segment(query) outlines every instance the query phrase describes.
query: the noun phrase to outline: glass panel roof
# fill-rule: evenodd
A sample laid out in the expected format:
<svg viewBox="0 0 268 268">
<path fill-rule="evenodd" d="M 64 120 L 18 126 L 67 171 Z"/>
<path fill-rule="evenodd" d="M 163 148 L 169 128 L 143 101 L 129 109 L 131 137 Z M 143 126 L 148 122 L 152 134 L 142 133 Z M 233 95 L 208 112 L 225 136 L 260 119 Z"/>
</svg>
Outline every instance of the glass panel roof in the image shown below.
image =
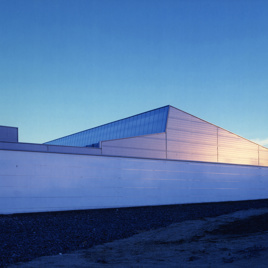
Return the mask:
<svg viewBox="0 0 268 268">
<path fill-rule="evenodd" d="M 103 125 L 80 132 L 67 136 L 45 143 L 45 144 L 58 145 L 72 146 L 85 147 L 87 146 L 92 147 L 98 147 L 100 141 L 124 138 L 145 135 L 158 133 L 165 132 L 169 107 L 170 106 L 165 106 L 160 108 L 146 112 L 140 114 L 116 121 Z"/>
</svg>

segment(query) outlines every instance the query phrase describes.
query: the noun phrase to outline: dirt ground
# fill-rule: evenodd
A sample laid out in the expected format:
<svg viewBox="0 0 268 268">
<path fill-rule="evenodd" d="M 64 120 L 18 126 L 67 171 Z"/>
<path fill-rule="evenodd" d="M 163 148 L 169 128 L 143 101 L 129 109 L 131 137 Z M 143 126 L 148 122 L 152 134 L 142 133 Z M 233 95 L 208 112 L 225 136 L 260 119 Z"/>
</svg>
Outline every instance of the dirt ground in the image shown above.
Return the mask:
<svg viewBox="0 0 268 268">
<path fill-rule="evenodd" d="M 268 267 L 268 209 L 251 209 L 237 212 L 212 218 L 206 218 L 198 220 L 186 221 L 168 226 L 169 227 L 144 232 L 141 230 L 139 234 L 126 239 L 119 240 L 72 253 L 38 258 L 30 262 L 17 264 L 9 267 L 121 267 L 252 267 Z"/>
</svg>

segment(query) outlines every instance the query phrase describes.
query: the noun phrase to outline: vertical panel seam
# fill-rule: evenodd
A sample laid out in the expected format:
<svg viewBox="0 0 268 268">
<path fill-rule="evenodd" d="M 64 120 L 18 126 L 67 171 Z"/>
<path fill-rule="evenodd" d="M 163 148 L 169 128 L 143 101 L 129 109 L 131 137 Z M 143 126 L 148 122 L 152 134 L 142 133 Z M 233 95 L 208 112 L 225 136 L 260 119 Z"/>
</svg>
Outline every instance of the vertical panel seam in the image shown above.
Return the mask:
<svg viewBox="0 0 268 268">
<path fill-rule="evenodd" d="M 218 134 L 219 130 L 218 132 L 219 128 L 217 126 L 217 162 L 219 162 L 219 146 L 218 141 L 219 143 L 219 136 L 218 138 L 219 132 Z"/>
<path fill-rule="evenodd" d="M 259 162 L 260 158 L 259 160 L 260 157 L 259 152 L 260 146 L 258 144 L 258 166 L 260 166 L 260 160 Z"/>
<path fill-rule="evenodd" d="M 169 104 L 168 109 L 168 110 L 166 122 L 165 134 L 166 138 L 166 159 L 168 159 L 167 144 L 168 140 L 167 142 L 167 133 L 169 117 L 171 107 Z"/>
</svg>

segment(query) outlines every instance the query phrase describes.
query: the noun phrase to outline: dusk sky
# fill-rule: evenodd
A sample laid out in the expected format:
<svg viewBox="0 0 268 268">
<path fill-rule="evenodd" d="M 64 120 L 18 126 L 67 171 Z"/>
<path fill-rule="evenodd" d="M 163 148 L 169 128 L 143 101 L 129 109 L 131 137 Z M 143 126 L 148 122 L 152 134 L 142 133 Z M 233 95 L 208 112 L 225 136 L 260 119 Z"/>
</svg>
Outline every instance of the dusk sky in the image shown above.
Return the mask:
<svg viewBox="0 0 268 268">
<path fill-rule="evenodd" d="M 0 0 L 0 125 L 19 127 L 19 142 L 41 143 L 57 138 L 149 110 L 170 104 L 175 107 L 239 135 L 268 147 L 268 0 L 262 0 L 99 0 Z"/>
</svg>

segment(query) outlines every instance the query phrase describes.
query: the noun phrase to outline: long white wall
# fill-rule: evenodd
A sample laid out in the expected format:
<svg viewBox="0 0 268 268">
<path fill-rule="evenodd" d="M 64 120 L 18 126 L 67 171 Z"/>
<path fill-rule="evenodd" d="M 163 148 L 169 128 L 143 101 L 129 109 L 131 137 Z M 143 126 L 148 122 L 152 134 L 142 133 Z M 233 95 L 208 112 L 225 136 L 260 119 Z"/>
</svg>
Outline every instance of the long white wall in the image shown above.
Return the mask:
<svg viewBox="0 0 268 268">
<path fill-rule="evenodd" d="M 191 203 L 259 199 L 268 198 L 268 167 L 218 164 L 195 162 L 117 157 L 52 153 L 46 152 L 35 152 L 0 150 L 0 214 L 85 209 L 156 205 Z"/>
</svg>

